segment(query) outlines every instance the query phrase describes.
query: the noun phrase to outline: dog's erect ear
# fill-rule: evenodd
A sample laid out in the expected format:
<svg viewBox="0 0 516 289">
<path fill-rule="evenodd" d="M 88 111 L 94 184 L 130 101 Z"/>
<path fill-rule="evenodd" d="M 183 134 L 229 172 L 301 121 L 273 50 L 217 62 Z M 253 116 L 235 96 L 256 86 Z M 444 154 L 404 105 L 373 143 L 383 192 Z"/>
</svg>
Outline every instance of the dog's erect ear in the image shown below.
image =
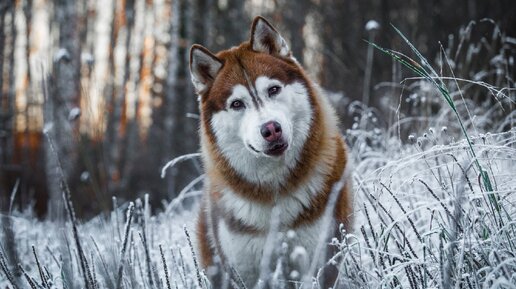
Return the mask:
<svg viewBox="0 0 516 289">
<path fill-rule="evenodd" d="M 252 25 L 251 32 L 251 41 L 250 39 L 251 46 L 254 51 L 267 53 L 275 55 L 285 56 L 285 57 L 290 55 L 290 50 L 286 42 L 283 38 L 271 24 L 261 16 L 257 16 L 254 20 Z"/>
<path fill-rule="evenodd" d="M 222 61 L 219 59 L 207 49 L 200 45 L 195 44 L 191 47 L 190 54 L 190 69 L 192 82 L 195 88 L 197 94 L 201 94 L 205 92 L 212 84 L 216 76 L 222 67 L 223 65 Z"/>
</svg>

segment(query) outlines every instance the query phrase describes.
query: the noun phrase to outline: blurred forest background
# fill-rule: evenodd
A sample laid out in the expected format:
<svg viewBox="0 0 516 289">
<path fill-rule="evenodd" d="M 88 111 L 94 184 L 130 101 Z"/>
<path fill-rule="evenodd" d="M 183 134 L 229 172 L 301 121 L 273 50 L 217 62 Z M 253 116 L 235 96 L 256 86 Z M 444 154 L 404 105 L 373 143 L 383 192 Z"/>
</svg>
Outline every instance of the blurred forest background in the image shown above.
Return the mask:
<svg viewBox="0 0 516 289">
<path fill-rule="evenodd" d="M 428 98 L 411 98 L 410 87 L 400 84 L 404 77 L 399 66 L 388 57 L 373 50 L 364 40 L 370 40 L 384 47 L 407 51 L 389 24 L 395 25 L 430 59 L 443 67 L 443 53 L 449 56 L 455 77 L 482 81 L 497 86 L 514 88 L 514 54 L 516 47 L 516 1 L 459 1 L 373 0 L 355 1 L 333 0 L 192 0 L 1 0 L 0 9 L 0 211 L 9 210 L 11 201 L 14 207 L 23 210 L 31 207 L 40 216 L 58 217 L 62 213 L 59 163 L 70 186 L 77 213 L 84 218 L 111 209 L 113 195 L 121 202 L 148 194 L 155 209 L 164 200 L 170 200 L 200 172 L 200 163 L 188 162 L 173 169 L 161 180 L 160 170 L 166 162 L 177 156 L 198 151 L 198 110 L 189 75 L 188 50 L 192 44 L 199 43 L 215 52 L 238 44 L 248 38 L 250 23 L 255 15 L 264 15 L 278 28 L 289 43 L 294 55 L 329 94 L 343 120 L 343 130 L 356 123 L 353 113 L 357 106 L 369 109 L 378 117 L 378 128 L 386 130 L 397 118 L 411 117 L 420 118 L 423 127 L 426 118 L 437 111 L 441 101 L 431 91 Z M 467 98 L 479 105 L 496 105 L 494 98 L 487 96 L 485 91 L 469 89 Z M 404 140 L 413 127 L 401 127 L 399 134 Z M 512 105 L 504 113 L 511 113 Z"/>
</svg>

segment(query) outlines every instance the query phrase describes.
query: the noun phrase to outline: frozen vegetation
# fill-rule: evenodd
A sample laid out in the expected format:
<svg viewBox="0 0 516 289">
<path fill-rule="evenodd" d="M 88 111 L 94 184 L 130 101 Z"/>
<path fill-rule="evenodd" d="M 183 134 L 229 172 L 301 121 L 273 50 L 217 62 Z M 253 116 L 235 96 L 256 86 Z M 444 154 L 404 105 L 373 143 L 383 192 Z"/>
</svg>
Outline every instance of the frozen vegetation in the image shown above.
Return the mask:
<svg viewBox="0 0 516 289">
<path fill-rule="evenodd" d="M 357 102 L 349 106 L 355 117 L 353 127 L 345 132 L 353 162 L 354 210 L 354 228 L 332 242 L 339 249 L 340 271 L 339 288 L 516 288 L 516 161 L 515 94 L 513 80 L 507 79 L 508 87 L 496 87 L 478 80 L 464 80 L 437 75 L 416 52 L 415 62 L 399 54 L 384 50 L 388 54 L 408 63 L 419 78 L 402 82 L 409 87 L 401 100 L 423 111 L 425 103 L 439 103 L 437 111 L 417 117 L 403 115 L 393 107 L 397 121 L 387 126 L 376 111 Z M 75 220 L 73 207 L 64 187 L 67 215 L 56 221 L 41 221 L 31 217 L 31 212 L 14 212 L 9 216 L 3 216 L 3 229 L 0 236 L 0 288 L 211 288 L 203 271 L 198 269 L 192 246 L 197 205 L 202 179 L 201 175 L 161 212 L 153 216 L 145 198 L 128 204 L 118 204 L 114 198 L 112 214 L 99 216 L 85 223 Z M 273 269 L 269 281 L 279 289 L 285 284 L 277 281 L 292 273 Z M 482 91 L 487 100 L 477 105 L 468 98 L 468 91 L 474 89 Z M 321 288 L 315 283 L 302 288 Z M 442 66 L 447 68 L 451 61 L 443 61 Z M 184 161 L 198 156 L 190 155 Z"/>
</svg>

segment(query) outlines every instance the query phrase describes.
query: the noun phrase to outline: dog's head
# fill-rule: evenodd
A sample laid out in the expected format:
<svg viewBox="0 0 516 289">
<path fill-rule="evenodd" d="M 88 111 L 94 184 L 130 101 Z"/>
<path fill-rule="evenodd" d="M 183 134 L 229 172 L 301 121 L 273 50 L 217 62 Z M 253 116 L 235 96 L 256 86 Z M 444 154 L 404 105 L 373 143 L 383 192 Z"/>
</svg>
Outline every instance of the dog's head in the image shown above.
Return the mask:
<svg viewBox="0 0 516 289">
<path fill-rule="evenodd" d="M 207 49 L 199 45 L 193 45 L 190 54 L 190 66 L 192 81 L 200 100 L 201 116 L 203 133 L 208 136 L 207 141 L 215 144 L 217 149 L 229 162 L 231 166 L 244 175 L 253 174 L 246 169 L 252 164 L 259 165 L 273 174 L 274 170 L 269 170 L 280 162 L 287 168 L 292 168 L 298 160 L 301 151 L 311 129 L 314 110 L 314 99 L 311 86 L 302 69 L 293 57 L 284 39 L 271 24 L 261 17 L 256 17 L 252 24 L 250 40 L 236 47 L 213 54 Z"/>
</svg>

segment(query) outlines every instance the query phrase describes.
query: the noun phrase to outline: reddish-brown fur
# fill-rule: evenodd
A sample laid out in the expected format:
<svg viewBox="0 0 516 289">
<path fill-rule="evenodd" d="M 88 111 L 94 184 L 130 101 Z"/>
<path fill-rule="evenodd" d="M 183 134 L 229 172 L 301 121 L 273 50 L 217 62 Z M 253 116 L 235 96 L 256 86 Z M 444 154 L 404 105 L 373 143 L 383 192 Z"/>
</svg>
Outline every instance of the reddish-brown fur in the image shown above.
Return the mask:
<svg viewBox="0 0 516 289">
<path fill-rule="evenodd" d="M 198 245 L 200 256 L 201 261 L 201 265 L 205 268 L 212 264 L 213 264 L 213 254 L 209 239 L 207 238 L 208 230 L 207 218 L 205 210 L 201 208 L 197 225 Z"/>
</svg>

